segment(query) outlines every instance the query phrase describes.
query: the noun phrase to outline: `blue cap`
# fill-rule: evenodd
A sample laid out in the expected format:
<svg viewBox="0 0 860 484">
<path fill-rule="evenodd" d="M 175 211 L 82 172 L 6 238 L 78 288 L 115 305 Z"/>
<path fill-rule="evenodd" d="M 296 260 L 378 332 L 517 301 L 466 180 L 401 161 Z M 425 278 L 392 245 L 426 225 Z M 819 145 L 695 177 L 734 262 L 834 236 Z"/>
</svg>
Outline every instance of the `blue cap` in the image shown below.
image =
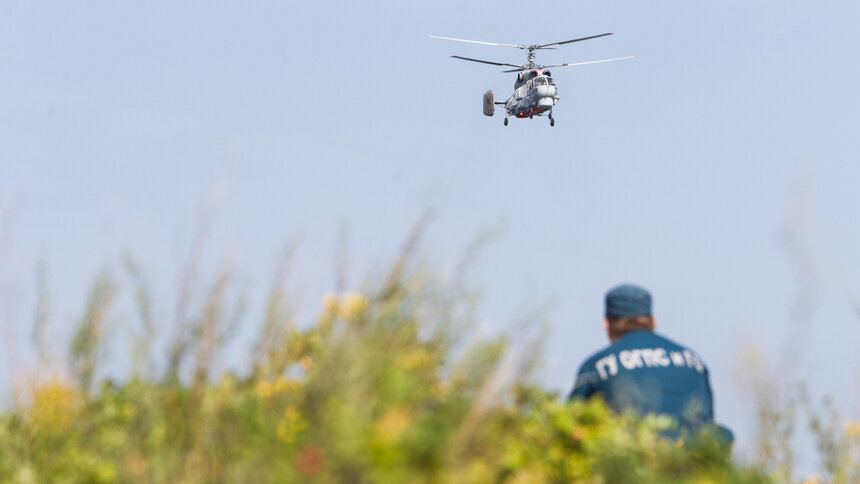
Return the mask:
<svg viewBox="0 0 860 484">
<path fill-rule="evenodd" d="M 652 316 L 652 301 L 651 295 L 643 288 L 639 286 L 628 284 L 623 284 L 612 289 L 605 295 L 605 315 L 607 318 L 641 316 L 640 315 Z"/>
</svg>

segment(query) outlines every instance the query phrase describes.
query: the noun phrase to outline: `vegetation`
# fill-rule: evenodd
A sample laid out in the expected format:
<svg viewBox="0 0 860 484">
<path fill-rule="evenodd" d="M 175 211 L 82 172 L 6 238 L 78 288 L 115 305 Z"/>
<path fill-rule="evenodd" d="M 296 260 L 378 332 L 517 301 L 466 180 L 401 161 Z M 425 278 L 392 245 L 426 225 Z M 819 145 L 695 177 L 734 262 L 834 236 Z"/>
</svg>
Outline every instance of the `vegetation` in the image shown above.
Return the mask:
<svg viewBox="0 0 860 484">
<path fill-rule="evenodd" d="M 135 265 L 127 261 L 130 288 L 122 288 L 107 274 L 98 278 L 71 344 L 68 372 L 41 379 L 19 392 L 14 406 L 0 416 L 0 482 L 294 482 L 343 483 L 385 482 L 528 483 L 559 482 L 606 483 L 766 482 L 784 477 L 776 459 L 747 467 L 733 461 L 729 452 L 706 433 L 680 443 L 660 437 L 674 423 L 666 417 L 615 415 L 599 400 L 569 403 L 533 384 L 534 341 L 516 347 L 505 337 L 476 339 L 471 323 L 474 299 L 459 282 L 445 284 L 412 262 L 411 243 L 381 282 L 362 291 L 325 295 L 319 315 L 309 324 L 295 324 L 280 271 L 271 291 L 250 366 L 240 373 L 213 370 L 242 304 L 224 273 L 215 277 L 196 306 L 182 298 L 174 338 L 160 351 L 152 336 L 158 332 L 147 287 Z M 125 378 L 107 378 L 100 369 L 108 326 L 125 320 L 111 317 L 118 294 L 124 291 L 135 297 L 140 323 L 129 354 L 138 356 L 134 371 Z M 831 457 L 825 477 L 836 482 L 857 482 L 858 430 L 851 426 L 843 436 L 820 419 L 822 451 Z"/>
</svg>

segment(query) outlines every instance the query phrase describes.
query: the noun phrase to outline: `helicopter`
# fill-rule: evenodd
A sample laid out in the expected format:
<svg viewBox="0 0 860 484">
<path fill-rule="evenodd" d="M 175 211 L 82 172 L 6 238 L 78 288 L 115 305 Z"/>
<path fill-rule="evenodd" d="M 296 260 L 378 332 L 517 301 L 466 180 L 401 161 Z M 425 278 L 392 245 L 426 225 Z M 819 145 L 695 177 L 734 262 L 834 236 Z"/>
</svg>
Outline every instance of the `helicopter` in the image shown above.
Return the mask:
<svg viewBox="0 0 860 484">
<path fill-rule="evenodd" d="M 544 66 L 535 64 L 535 51 L 542 49 L 552 50 L 556 46 L 613 35 L 611 32 L 564 41 L 532 45 L 497 43 L 428 35 L 431 38 L 486 45 L 518 48 L 528 52 L 528 64 L 524 65 L 495 62 L 453 55 L 452 58 L 497 66 L 513 67 L 514 69 L 501 71 L 507 73 L 518 73 L 514 85 L 514 93 L 504 102 L 495 102 L 493 90 L 488 90 L 483 96 L 483 115 L 493 116 L 496 104 L 505 107 L 504 125 L 508 126 L 508 116 L 531 119 L 535 116 L 548 115 L 551 127 L 555 125 L 555 120 L 552 114 L 553 107 L 559 99 L 557 86 L 549 68 L 575 66 L 631 59 L 635 56 Z"/>
</svg>

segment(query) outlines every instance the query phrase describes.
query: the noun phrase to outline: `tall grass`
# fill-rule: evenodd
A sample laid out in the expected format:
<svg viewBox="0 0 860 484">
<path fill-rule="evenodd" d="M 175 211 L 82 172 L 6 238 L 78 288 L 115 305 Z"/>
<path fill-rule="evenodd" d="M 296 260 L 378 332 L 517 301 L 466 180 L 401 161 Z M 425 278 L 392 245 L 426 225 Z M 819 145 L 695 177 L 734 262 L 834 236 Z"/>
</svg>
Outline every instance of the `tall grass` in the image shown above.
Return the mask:
<svg viewBox="0 0 860 484">
<path fill-rule="evenodd" d="M 106 272 L 95 279 L 69 348 L 68 366 L 54 377 L 35 380 L 0 418 L 0 482 L 298 482 L 341 483 L 390 482 L 515 483 L 574 482 L 595 483 L 790 482 L 793 478 L 779 455 L 789 420 L 769 402 L 762 405 L 761 421 L 768 426 L 760 448 L 774 446 L 757 464 L 741 465 L 708 433 L 680 442 L 663 439 L 660 433 L 675 424 L 666 417 L 613 414 L 601 401 L 567 403 L 534 383 L 531 370 L 538 356 L 534 340 L 518 346 L 505 336 L 477 338 L 473 330 L 474 299 L 463 283 L 442 281 L 429 264 L 421 264 L 414 253 L 420 229 L 415 231 L 384 275 L 360 290 L 324 294 L 317 315 L 310 321 L 296 322 L 295 305 L 285 289 L 294 248 L 287 248 L 274 274 L 248 367 L 238 371 L 218 371 L 222 348 L 243 313 L 244 301 L 231 271 L 217 272 L 194 303 L 190 286 L 182 286 L 168 345 L 153 344 L 161 330 L 145 272 L 130 258 L 124 259 L 124 282 Z M 834 482 L 857 482 L 859 426 L 839 427 L 832 413 L 811 412 L 821 451 L 826 458 L 822 476 Z M 109 325 L 118 323 L 136 327 L 113 333 L 131 336 L 128 358 L 135 361 L 126 377 L 108 379 L 101 367 L 115 362 L 104 355 Z M 113 318 L 119 293 L 132 296 L 136 318 Z M 192 258 L 183 280 L 195 280 L 198 261 Z"/>
</svg>

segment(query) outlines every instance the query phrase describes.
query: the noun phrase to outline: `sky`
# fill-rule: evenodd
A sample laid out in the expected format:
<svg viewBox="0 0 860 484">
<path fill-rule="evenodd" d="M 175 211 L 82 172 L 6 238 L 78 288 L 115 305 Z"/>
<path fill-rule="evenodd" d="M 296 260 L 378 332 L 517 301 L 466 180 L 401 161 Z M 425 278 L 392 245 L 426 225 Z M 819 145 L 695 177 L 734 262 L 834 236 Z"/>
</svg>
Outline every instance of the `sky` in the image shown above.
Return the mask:
<svg viewBox="0 0 860 484">
<path fill-rule="evenodd" d="M 333 286 L 338 233 L 347 233 L 350 283 L 356 286 L 389 261 L 423 212 L 435 213 L 421 252 L 446 268 L 482 233 L 500 231 L 476 261 L 469 281 L 483 292 L 480 319 L 491 330 L 514 330 L 535 307 L 547 307 L 546 386 L 566 392 L 581 361 L 608 343 L 600 322 L 604 292 L 619 282 L 641 283 L 653 293 L 659 332 L 698 351 L 710 367 L 718 420 L 734 429 L 742 453 L 753 436 L 753 399 L 741 383 L 755 351 L 786 382 L 804 379 L 816 395 L 832 394 L 844 415 L 860 418 L 860 278 L 860 191 L 860 65 L 856 61 L 860 4 L 846 0 L 815 2 L 784 0 L 557 2 L 272 2 L 41 2 L 0 0 L 0 284 L 7 342 L 26 337 L 34 309 L 38 267 L 45 267 L 57 337 L 81 314 L 89 283 L 103 268 L 117 265 L 121 253 L 131 252 L 166 295 L 202 221 L 207 221 L 207 263 L 238 266 L 249 287 L 266 287 L 283 246 L 298 243 L 296 276 L 310 302 Z M 456 55 L 517 64 L 527 61 L 521 50 L 429 39 L 426 34 L 514 44 L 554 42 L 606 32 L 616 35 L 538 52 L 537 63 L 556 64 L 635 55 L 634 60 L 554 69 L 560 96 L 553 129 L 545 119 L 503 121 L 481 115 L 481 95 L 490 88 L 503 100 L 511 93 L 514 77 L 498 68 L 449 58 Z M 0 381 L 8 387 L 17 359 L 8 343 Z"/>
</svg>

